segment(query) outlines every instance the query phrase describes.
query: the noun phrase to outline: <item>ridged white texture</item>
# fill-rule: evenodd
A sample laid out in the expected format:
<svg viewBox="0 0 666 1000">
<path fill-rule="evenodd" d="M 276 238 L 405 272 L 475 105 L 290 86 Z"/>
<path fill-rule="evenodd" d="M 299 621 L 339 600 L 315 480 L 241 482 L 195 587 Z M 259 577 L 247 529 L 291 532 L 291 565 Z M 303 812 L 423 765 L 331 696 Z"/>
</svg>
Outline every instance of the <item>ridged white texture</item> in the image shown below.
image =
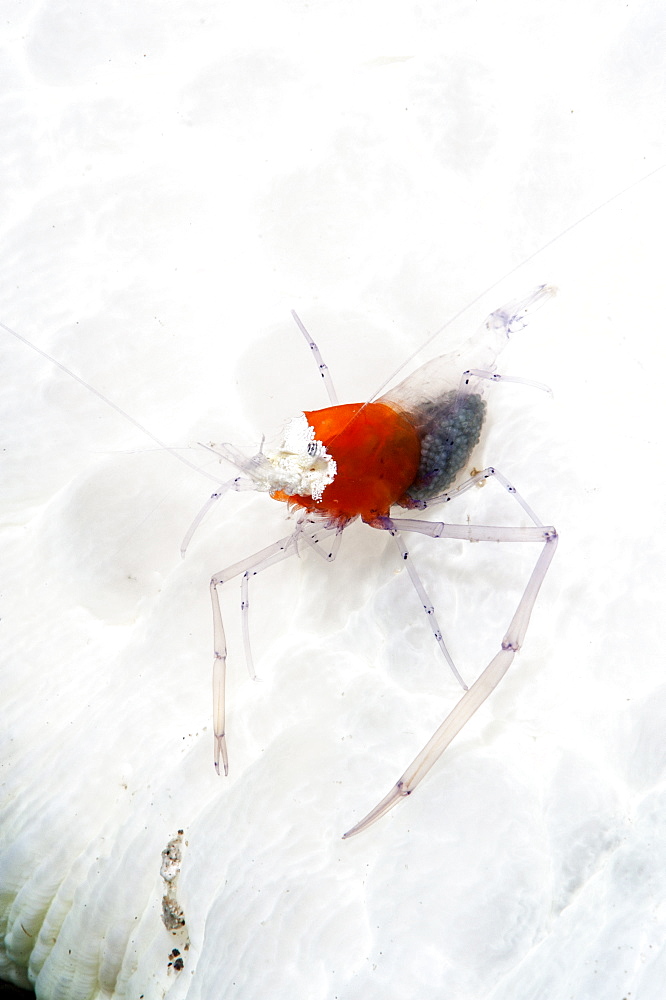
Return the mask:
<svg viewBox="0 0 666 1000">
<path fill-rule="evenodd" d="M 315 439 L 315 430 L 308 424 L 305 414 L 287 421 L 282 443 L 279 448 L 267 456 L 269 469 L 263 465 L 262 487 L 271 492 L 280 490 L 291 496 L 295 495 L 310 496 L 320 501 L 324 490 L 335 478 L 337 466 L 323 444 Z"/>
<path fill-rule="evenodd" d="M 666 976 L 662 606 L 663 542 L 663 177 L 656 177 L 597 215 L 490 294 L 412 365 L 456 346 L 492 309 L 548 280 L 561 292 L 504 351 L 501 370 L 549 383 L 555 399 L 517 385 L 488 393 L 491 425 L 485 454 L 561 532 L 561 543 L 519 659 L 497 694 L 410 799 L 365 835 L 344 843 L 338 838 L 385 792 L 439 722 L 456 694 L 403 572 L 379 531 L 351 527 L 333 567 L 307 551 L 254 581 L 251 620 L 259 680 L 250 683 L 243 665 L 237 586 L 222 593 L 229 640 L 229 779 L 213 774 L 210 693 L 211 628 L 207 586 L 211 574 L 286 533 L 285 507 L 264 496 L 228 495 L 201 527 L 182 561 L 179 540 L 214 485 L 185 469 L 20 343 L 1 335 L 1 605 L 0 974 L 35 986 L 42 1000 L 301 1000 L 535 1000 L 661 1000 Z M 292 414 L 327 405 L 320 379 L 288 311 L 294 307 L 318 341 L 344 401 L 368 398 L 424 337 L 509 267 L 601 200 L 664 159 L 661 13 L 650 6 L 407 3 L 221 4 L 207 0 L 80 4 L 52 1 L 3 7 L 0 183 L 0 318 L 56 355 L 189 457 L 227 476 L 196 441 L 231 441 L 249 455 Z M 487 663 L 523 580 L 529 552 L 423 540 L 410 546 L 464 675 Z M 161 851 L 184 830 L 177 896 L 187 927 L 175 938 L 162 923 Z M 510 524 L 516 513 L 490 484 L 465 501 L 454 517 Z"/>
</svg>

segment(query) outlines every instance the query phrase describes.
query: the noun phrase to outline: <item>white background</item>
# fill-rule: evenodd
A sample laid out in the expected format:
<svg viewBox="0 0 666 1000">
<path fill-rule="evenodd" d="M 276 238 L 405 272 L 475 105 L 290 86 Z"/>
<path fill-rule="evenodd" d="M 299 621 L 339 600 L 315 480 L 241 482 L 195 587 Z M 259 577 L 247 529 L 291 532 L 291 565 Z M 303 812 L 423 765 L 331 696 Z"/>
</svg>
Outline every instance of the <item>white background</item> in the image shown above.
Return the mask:
<svg viewBox="0 0 666 1000">
<path fill-rule="evenodd" d="M 264 496 L 231 496 L 204 522 L 183 562 L 179 541 L 212 487 L 71 379 L 7 333 L 2 332 L 2 854 L 3 974 L 49 998 L 126 997 L 478 1000 L 658 1000 L 666 980 L 664 717 L 666 702 L 662 652 L 664 171 L 574 223 L 664 163 L 664 15 L 657 4 L 582 1 L 549 7 L 523 3 L 220 2 L 5 2 L 0 27 L 0 319 L 71 368 L 182 455 L 218 474 L 197 441 L 229 441 L 251 453 L 289 417 L 327 402 L 307 350 L 288 313 L 295 307 L 319 343 L 344 401 L 368 399 L 401 362 L 470 302 L 481 298 L 417 360 L 436 356 L 474 331 L 492 309 L 546 281 L 561 290 L 502 354 L 500 370 L 549 383 L 555 398 L 519 386 L 494 388 L 485 458 L 507 474 L 562 540 L 520 655 L 505 682 L 410 799 L 357 839 L 339 839 L 390 787 L 457 698 L 388 539 L 364 526 L 351 527 L 333 568 L 308 554 L 267 572 L 252 592 L 252 629 L 259 680 L 250 683 L 243 665 L 236 584 L 223 596 L 230 643 L 229 779 L 211 769 L 209 575 L 289 531 L 285 508 Z M 422 540 L 411 546 L 460 667 L 472 678 L 494 654 L 536 552 Z M 181 827 L 187 844 L 178 889 L 191 944 L 179 975 L 167 966 L 173 942 L 161 923 L 160 852 Z M 492 482 L 446 514 L 462 522 L 523 523 Z M 558 235 L 537 258 L 501 279 Z"/>
</svg>

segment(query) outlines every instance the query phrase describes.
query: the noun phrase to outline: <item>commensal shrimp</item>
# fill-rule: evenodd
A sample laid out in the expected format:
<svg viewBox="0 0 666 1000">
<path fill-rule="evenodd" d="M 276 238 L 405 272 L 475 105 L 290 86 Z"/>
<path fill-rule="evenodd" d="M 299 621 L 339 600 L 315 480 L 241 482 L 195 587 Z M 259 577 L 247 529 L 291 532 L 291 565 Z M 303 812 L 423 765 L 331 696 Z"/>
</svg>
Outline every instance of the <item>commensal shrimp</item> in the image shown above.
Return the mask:
<svg viewBox="0 0 666 1000">
<path fill-rule="evenodd" d="M 521 301 L 508 304 L 492 313 L 480 330 L 458 353 L 445 355 L 425 364 L 393 389 L 366 403 L 338 404 L 328 370 L 317 347 L 298 318 L 293 314 L 313 353 L 329 395 L 330 407 L 306 412 L 288 423 L 281 446 L 275 452 L 245 457 L 229 444 L 208 446 L 243 474 L 216 490 L 186 536 L 183 549 L 209 507 L 228 490 L 259 490 L 299 512 L 294 532 L 212 577 L 210 584 L 214 625 L 214 762 L 229 773 L 225 723 L 225 679 L 227 648 L 217 588 L 240 575 L 242 626 L 248 669 L 254 677 L 249 634 L 249 579 L 295 553 L 303 542 L 330 560 L 336 556 L 343 529 L 358 518 L 371 527 L 389 532 L 407 569 L 442 654 L 465 693 L 386 796 L 364 818 L 344 834 L 345 839 L 367 828 L 416 787 L 454 738 L 502 680 L 524 640 L 532 610 L 558 542 L 555 528 L 544 525 L 498 469 L 491 467 L 470 474 L 465 471 L 481 438 L 487 410 L 486 389 L 490 382 L 513 381 L 546 388 L 528 380 L 496 374 L 496 360 L 511 333 L 525 325 L 527 315 L 554 292 L 542 285 Z M 431 602 L 401 536 L 408 532 L 443 538 L 483 542 L 534 542 L 542 547 L 496 655 L 468 689 L 448 652 Z M 486 526 L 390 516 L 394 507 L 423 511 L 439 506 L 491 477 L 512 495 L 533 524 L 525 527 Z M 327 551 L 318 543 L 327 536 L 333 540 Z"/>
</svg>

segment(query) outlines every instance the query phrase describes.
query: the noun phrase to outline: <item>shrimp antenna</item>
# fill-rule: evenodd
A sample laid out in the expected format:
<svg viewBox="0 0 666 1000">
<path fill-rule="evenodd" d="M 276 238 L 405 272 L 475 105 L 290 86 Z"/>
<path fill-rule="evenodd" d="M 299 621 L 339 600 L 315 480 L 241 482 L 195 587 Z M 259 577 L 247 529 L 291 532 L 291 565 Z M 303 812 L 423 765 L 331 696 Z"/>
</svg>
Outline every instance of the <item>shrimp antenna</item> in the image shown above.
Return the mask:
<svg viewBox="0 0 666 1000">
<path fill-rule="evenodd" d="M 47 352 L 43 350 L 0 320 L 0 327 L 39 354 L 96 396 L 132 424 L 162 449 L 166 451 L 179 461 L 214 482 L 219 483 L 219 478 L 212 475 L 180 454 L 177 450 L 166 444 L 145 426 L 129 414 L 111 399 L 105 395 Z"/>
<path fill-rule="evenodd" d="M 439 328 L 404 361 L 400 365 L 381 385 L 372 398 L 372 402 L 379 396 L 390 382 L 395 378 L 426 348 L 446 329 L 480 301 L 484 297 L 511 276 L 567 234 L 635 187 L 651 178 L 666 167 L 666 163 L 662 163 L 656 168 L 632 182 L 603 201 L 553 236 L 542 245 L 488 286 L 451 317 Z"/>
</svg>

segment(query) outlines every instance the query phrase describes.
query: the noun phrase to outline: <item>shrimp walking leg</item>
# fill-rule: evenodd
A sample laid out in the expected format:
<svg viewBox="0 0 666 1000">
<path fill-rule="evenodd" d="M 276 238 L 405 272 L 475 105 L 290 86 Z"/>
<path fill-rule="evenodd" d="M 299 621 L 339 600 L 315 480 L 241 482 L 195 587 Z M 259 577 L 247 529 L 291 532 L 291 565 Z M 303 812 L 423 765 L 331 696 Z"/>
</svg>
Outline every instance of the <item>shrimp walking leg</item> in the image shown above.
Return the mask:
<svg viewBox="0 0 666 1000">
<path fill-rule="evenodd" d="M 320 529 L 313 532 L 304 531 L 300 537 L 315 552 L 328 563 L 333 562 L 337 556 L 342 538 L 342 529 L 328 528 L 324 530 Z M 330 534 L 332 530 L 335 532 L 331 548 L 327 550 L 321 547 L 320 543 L 323 537 Z"/>
<path fill-rule="evenodd" d="M 256 486 L 249 480 L 245 480 L 240 477 L 219 485 L 215 492 L 211 495 L 202 507 L 191 524 L 182 541 L 180 551 L 184 558 L 192 538 L 203 520 L 218 501 L 229 491 L 240 492 L 254 490 Z"/>
<path fill-rule="evenodd" d="M 443 655 L 451 670 L 463 689 L 468 691 L 468 688 L 456 667 L 454 662 L 444 641 L 441 629 L 435 613 L 435 609 L 415 568 L 409 552 L 397 531 L 390 531 L 393 537 L 407 569 L 410 579 L 421 602 L 436 641 Z"/>
<path fill-rule="evenodd" d="M 327 550 L 319 544 L 323 537 L 331 533 L 331 529 L 320 527 L 313 531 L 311 522 L 307 522 L 307 528 L 302 520 L 297 526 L 292 536 L 295 553 L 300 540 L 305 543 L 322 558 L 329 563 L 334 561 L 337 555 L 342 537 L 342 530 L 336 530 L 331 548 Z M 256 679 L 252 652 L 249 623 L 249 583 L 250 577 L 255 575 L 263 569 L 272 564 L 272 559 L 265 565 L 260 565 L 244 572 L 241 581 L 241 622 L 246 663 L 251 679 Z M 288 557 L 293 552 L 286 552 L 284 558 Z"/>
<path fill-rule="evenodd" d="M 467 492 L 487 479 L 492 478 L 510 494 L 522 508 L 536 526 L 542 526 L 542 523 L 532 509 L 505 476 L 493 467 L 489 466 L 473 475 L 464 483 L 453 490 L 432 498 L 424 503 L 424 509 L 449 502 Z"/>
<path fill-rule="evenodd" d="M 242 628 L 247 663 L 251 678 L 255 676 L 249 636 L 249 580 L 265 569 L 297 553 L 299 541 L 305 540 L 315 549 L 319 539 L 332 531 L 327 527 L 321 527 L 316 530 L 304 530 L 300 522 L 293 532 L 249 557 L 236 563 L 211 577 L 210 586 L 214 631 L 213 696 L 214 736 L 214 762 L 217 773 L 222 760 L 224 773 L 228 775 L 228 758 L 225 725 L 225 692 L 227 649 L 226 636 L 222 617 L 218 587 L 242 574 L 241 589 Z M 321 553 L 330 560 L 334 559 L 339 543 L 336 539 L 331 554 Z"/>
<path fill-rule="evenodd" d="M 390 791 L 366 817 L 343 835 L 348 838 L 364 830 L 393 807 L 401 798 L 410 794 L 481 705 L 498 685 L 508 670 L 523 642 L 536 599 L 557 546 L 557 531 L 551 526 L 544 526 L 508 480 L 492 466 L 475 475 L 455 490 L 427 502 L 426 506 L 444 503 L 462 494 L 483 480 L 492 477 L 512 496 L 533 521 L 533 525 L 525 527 L 450 524 L 403 518 L 378 518 L 374 525 L 392 533 L 412 531 L 435 538 L 451 538 L 474 541 L 517 542 L 541 542 L 543 547 L 501 644 L 501 648 L 478 678 L 466 692 Z"/>
</svg>

